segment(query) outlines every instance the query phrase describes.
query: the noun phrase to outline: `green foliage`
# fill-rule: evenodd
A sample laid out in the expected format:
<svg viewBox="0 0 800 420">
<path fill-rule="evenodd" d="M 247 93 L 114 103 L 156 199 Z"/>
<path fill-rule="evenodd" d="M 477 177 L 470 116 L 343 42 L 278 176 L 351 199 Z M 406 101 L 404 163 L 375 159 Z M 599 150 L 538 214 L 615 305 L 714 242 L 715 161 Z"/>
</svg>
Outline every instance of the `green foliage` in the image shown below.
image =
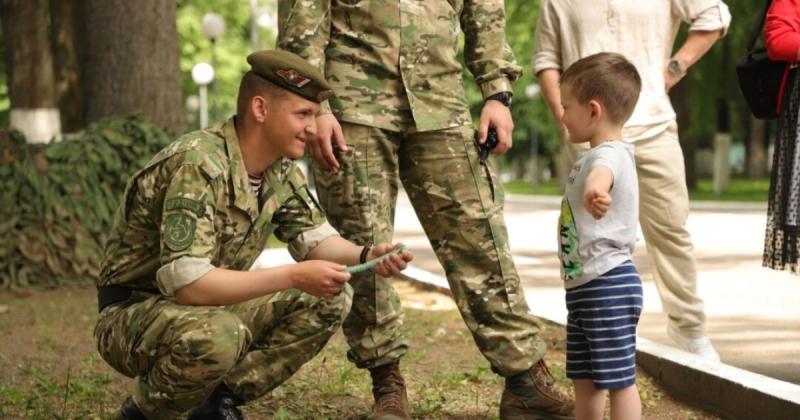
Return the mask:
<svg viewBox="0 0 800 420">
<path fill-rule="evenodd" d="M 28 145 L 20 133 L 12 132 L 0 137 L 0 200 L 4 205 L 0 210 L 0 236 L 8 239 L 0 248 L 0 288 L 18 288 L 32 286 L 52 286 L 74 283 L 82 283 L 97 277 L 102 254 L 102 246 L 113 222 L 113 217 L 126 183 L 137 169 L 143 166 L 149 158 L 169 142 L 169 136 L 157 127 L 133 118 L 115 118 L 93 124 L 77 138 L 47 145 Z"/>
<path fill-rule="evenodd" d="M 198 89 L 191 77 L 192 67 L 201 61 L 213 64 L 215 71 L 215 79 L 209 89 L 209 121 L 222 120 L 235 112 L 237 91 L 241 77 L 250 68 L 245 59 L 253 49 L 251 42 L 251 12 L 247 1 L 235 0 L 178 0 L 178 19 L 177 23 L 181 52 L 180 64 L 184 97 L 197 94 Z M 202 33 L 202 18 L 207 13 L 218 13 L 224 18 L 226 27 L 224 34 L 214 44 Z M 274 48 L 275 35 L 268 29 L 258 28 L 259 49 Z M 274 0 L 260 0 L 259 5 L 270 11 L 276 8 Z M 200 128 L 192 125 L 191 129 Z"/>
<path fill-rule="evenodd" d="M 736 62 L 746 53 L 746 44 L 756 19 L 763 5 L 763 1 L 741 0 L 725 0 L 732 15 L 732 22 L 726 36 L 717 41 L 707 54 L 689 70 L 686 82 L 692 83 L 691 92 L 690 126 L 686 128 L 687 135 L 697 139 L 699 147 L 711 147 L 711 140 L 718 128 L 719 114 L 719 103 L 723 101 L 727 102 L 731 133 L 735 142 L 743 142 L 748 136 L 750 113 L 739 89 L 735 69 Z M 686 38 L 686 25 L 684 25 L 675 44 L 677 49 Z"/>
</svg>

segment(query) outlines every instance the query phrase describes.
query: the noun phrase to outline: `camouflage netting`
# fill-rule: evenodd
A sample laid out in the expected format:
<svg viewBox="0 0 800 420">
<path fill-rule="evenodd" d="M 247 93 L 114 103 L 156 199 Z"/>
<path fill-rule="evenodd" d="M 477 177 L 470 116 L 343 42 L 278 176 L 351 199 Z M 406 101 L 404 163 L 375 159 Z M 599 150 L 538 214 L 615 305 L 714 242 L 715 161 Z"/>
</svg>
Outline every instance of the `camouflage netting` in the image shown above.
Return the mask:
<svg viewBox="0 0 800 420">
<path fill-rule="evenodd" d="M 19 132 L 0 132 L 0 239 L 0 289 L 35 287 L 51 287 L 70 284 L 88 285 L 97 277 L 102 256 L 102 248 L 113 221 L 113 217 L 125 186 L 131 175 L 171 140 L 169 135 L 161 129 L 132 117 L 105 120 L 92 125 L 76 139 L 43 145 L 27 144 Z"/>
</svg>

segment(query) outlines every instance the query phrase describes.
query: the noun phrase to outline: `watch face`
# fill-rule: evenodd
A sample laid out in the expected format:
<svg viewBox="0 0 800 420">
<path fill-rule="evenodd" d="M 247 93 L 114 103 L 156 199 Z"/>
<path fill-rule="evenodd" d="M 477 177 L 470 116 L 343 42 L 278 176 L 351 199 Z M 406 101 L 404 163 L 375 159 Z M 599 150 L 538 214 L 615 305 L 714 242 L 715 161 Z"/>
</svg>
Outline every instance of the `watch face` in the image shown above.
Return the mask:
<svg viewBox="0 0 800 420">
<path fill-rule="evenodd" d="M 672 60 L 671 59 L 668 65 L 668 68 L 670 72 L 677 76 L 682 76 L 683 74 L 683 70 L 681 67 L 680 63 L 676 60 Z"/>
</svg>

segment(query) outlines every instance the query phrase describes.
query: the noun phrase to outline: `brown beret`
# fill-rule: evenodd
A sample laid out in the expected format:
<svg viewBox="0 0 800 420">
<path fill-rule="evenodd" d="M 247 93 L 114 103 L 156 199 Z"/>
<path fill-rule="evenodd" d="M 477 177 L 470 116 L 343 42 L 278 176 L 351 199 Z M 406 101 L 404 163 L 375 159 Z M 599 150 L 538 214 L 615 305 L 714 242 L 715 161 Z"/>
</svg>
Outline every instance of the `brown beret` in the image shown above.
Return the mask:
<svg viewBox="0 0 800 420">
<path fill-rule="evenodd" d="M 247 57 L 247 61 L 251 66 L 251 71 L 277 85 L 299 95 L 304 98 L 319 103 L 330 97 L 333 92 L 331 87 L 319 71 L 300 56 L 287 51 L 273 49 L 275 50 L 263 50 L 252 53 Z"/>
</svg>

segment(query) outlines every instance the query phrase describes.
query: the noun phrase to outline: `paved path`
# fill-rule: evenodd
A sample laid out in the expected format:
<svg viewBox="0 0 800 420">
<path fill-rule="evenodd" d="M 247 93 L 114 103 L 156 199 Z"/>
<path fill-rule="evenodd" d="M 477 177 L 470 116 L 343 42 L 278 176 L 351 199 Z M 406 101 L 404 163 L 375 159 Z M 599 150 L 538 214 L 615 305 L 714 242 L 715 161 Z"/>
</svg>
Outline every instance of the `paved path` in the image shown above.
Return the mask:
<svg viewBox="0 0 800 420">
<path fill-rule="evenodd" d="M 708 333 L 725 363 L 779 379 L 800 384 L 800 277 L 761 268 L 761 258 L 765 220 L 764 206 L 717 204 L 694 205 L 687 226 L 693 236 L 699 273 L 699 293 L 705 299 Z M 508 197 L 506 205 L 506 219 L 515 260 L 530 307 L 535 314 L 554 319 L 565 319 L 564 294 L 559 277 L 559 266 L 556 254 L 556 224 L 558 213 L 558 197 Z M 434 282 L 443 273 L 405 196 L 401 194 L 396 213 L 396 240 L 406 243 L 416 254 L 412 277 L 427 276 Z M 643 276 L 645 291 L 645 305 L 640 327 L 641 336 L 660 343 L 673 345 L 665 333 L 666 317 L 661 311 L 661 304 L 652 278 L 641 233 L 634 259 Z"/>
</svg>

